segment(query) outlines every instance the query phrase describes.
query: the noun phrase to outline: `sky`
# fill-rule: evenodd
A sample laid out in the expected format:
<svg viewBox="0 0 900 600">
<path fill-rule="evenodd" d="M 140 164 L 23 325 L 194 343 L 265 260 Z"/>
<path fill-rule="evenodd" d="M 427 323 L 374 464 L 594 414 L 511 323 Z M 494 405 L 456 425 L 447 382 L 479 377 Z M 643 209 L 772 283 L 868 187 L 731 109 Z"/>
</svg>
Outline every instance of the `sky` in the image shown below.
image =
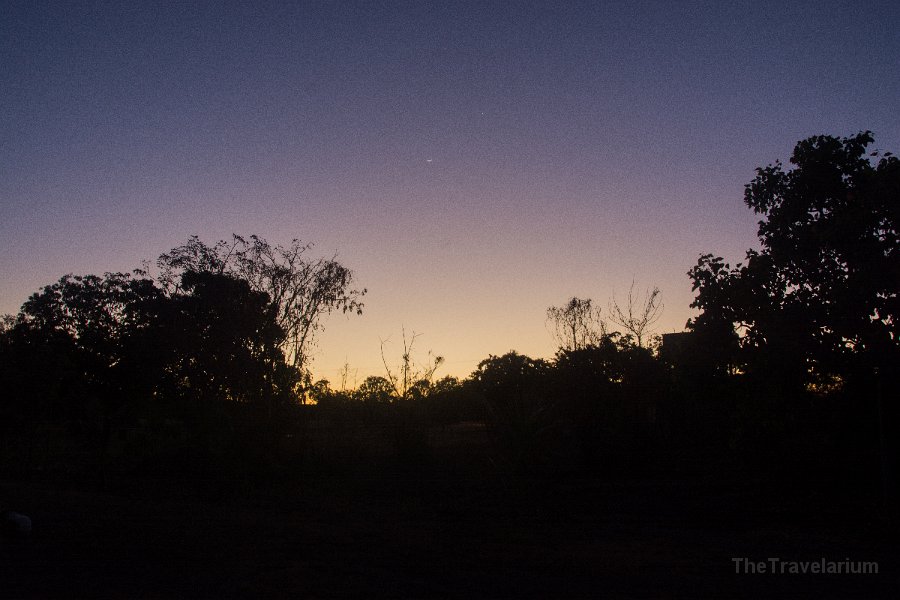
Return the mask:
<svg viewBox="0 0 900 600">
<path fill-rule="evenodd" d="M 577 295 L 605 308 L 610 298 L 658 285 L 666 307 L 656 331 L 681 331 L 693 313 L 689 268 L 707 251 L 737 262 L 756 241 L 756 217 L 743 203 L 743 189 L 758 167 L 789 158 L 796 141 L 817 134 L 844 136 L 871 129 L 878 149 L 900 152 L 900 3 L 894 2 L 245 2 L 56 2 L 3 0 L 0 14 L 0 313 L 15 313 L 28 295 L 63 275 L 130 270 L 197 235 L 209 244 L 236 233 L 287 245 L 293 237 L 315 244 L 312 256 L 333 257 L 354 271 L 356 284 L 368 289 L 363 316 L 332 316 L 324 325 L 312 367 L 315 375 L 337 382 L 341 366 L 349 364 L 348 384 L 382 373 L 381 341 L 389 364 L 400 362 L 402 331 L 416 332 L 415 355 L 423 362 L 429 349 L 447 360 L 437 375 L 467 376 L 482 359 L 514 350 L 535 357 L 552 357 L 556 346 L 545 324 L 546 309 Z"/>
</svg>

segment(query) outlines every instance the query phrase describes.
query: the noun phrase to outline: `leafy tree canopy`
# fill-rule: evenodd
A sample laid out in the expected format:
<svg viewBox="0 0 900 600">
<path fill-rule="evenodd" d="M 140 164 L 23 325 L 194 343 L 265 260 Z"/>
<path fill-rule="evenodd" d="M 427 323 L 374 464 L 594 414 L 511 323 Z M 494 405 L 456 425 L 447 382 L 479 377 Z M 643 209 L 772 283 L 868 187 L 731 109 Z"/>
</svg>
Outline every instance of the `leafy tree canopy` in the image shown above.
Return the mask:
<svg viewBox="0 0 900 600">
<path fill-rule="evenodd" d="M 900 307 L 900 161 L 889 152 L 867 152 L 874 140 L 870 131 L 847 137 L 815 136 L 797 143 L 790 161 L 794 167 L 787 171 L 780 162 L 756 170 L 756 178 L 745 187 L 745 204 L 762 217 L 758 231 L 761 249 L 747 251 L 746 262 L 733 268 L 720 257 L 704 254 L 690 273 L 697 296 L 692 306 L 703 312 L 688 325 L 698 332 L 714 332 L 723 340 L 735 326 L 744 333 L 741 346 L 770 362 L 807 374 L 813 371 L 837 373 L 860 361 L 875 367 L 897 359 Z"/>
<path fill-rule="evenodd" d="M 276 319 L 285 333 L 280 346 L 291 363 L 297 369 L 308 369 L 311 351 L 317 333 L 321 330 L 323 317 L 335 311 L 361 314 L 363 307 L 361 300 L 367 290 L 353 288 L 353 273 L 334 258 L 309 259 L 308 254 L 312 246 L 295 239 L 287 246 L 272 245 L 264 239 L 254 235 L 247 238 L 234 234 L 230 241 L 220 241 L 210 246 L 194 235 L 185 244 L 160 255 L 157 261 L 159 283 L 170 294 L 176 295 L 181 292 L 181 275 L 188 271 L 227 274 L 247 282 L 254 292 L 266 292 L 276 309 Z"/>
</svg>

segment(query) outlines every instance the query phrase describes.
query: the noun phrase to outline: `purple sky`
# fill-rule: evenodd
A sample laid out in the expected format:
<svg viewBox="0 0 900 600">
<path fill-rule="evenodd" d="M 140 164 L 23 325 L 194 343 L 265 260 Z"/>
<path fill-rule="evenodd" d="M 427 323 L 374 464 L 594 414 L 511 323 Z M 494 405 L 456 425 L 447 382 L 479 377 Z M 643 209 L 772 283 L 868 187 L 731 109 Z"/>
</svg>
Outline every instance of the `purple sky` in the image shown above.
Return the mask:
<svg viewBox="0 0 900 600">
<path fill-rule="evenodd" d="M 788 157 L 797 140 L 815 134 L 849 135 L 870 128 L 880 149 L 900 151 L 900 2 L 815 2 L 373 3 L 198 3 L 73 3 L 6 0 L 0 9 L 0 312 L 15 312 L 32 291 L 67 274 L 130 269 L 197 234 L 209 243 L 235 232 L 284 243 L 295 237 L 315 243 L 317 256 L 337 254 L 369 291 L 363 317 L 330 319 L 322 336 L 313 371 L 334 381 L 345 359 L 361 378 L 380 371 L 379 340 L 390 336 L 389 359 L 398 360 L 401 327 L 424 334 L 416 344 L 448 358 L 440 374 L 468 375 L 480 359 L 512 349 L 537 357 L 551 357 L 555 347 L 544 325 L 545 309 L 578 294 L 605 306 L 611 293 L 625 294 L 633 277 L 639 287 L 660 286 L 666 307 L 659 331 L 682 330 L 692 297 L 687 271 L 705 251 L 739 260 L 755 240 L 756 219 L 741 200 L 755 167 Z"/>
</svg>

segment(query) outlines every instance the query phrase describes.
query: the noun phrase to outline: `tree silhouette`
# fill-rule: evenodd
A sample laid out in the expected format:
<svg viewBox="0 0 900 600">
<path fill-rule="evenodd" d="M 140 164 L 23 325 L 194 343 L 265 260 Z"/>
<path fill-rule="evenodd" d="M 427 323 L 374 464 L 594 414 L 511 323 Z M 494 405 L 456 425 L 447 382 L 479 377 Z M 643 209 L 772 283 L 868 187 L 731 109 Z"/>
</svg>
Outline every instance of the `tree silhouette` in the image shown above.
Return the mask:
<svg viewBox="0 0 900 600">
<path fill-rule="evenodd" d="M 690 273 L 697 296 L 692 306 L 703 310 L 689 325 L 699 331 L 735 326 L 744 333 L 743 346 L 773 365 L 789 365 L 802 376 L 844 372 L 860 361 L 885 369 L 896 363 L 900 344 L 900 178 L 900 162 L 888 152 L 874 164 L 877 151 L 867 157 L 866 148 L 874 141 L 870 131 L 846 138 L 815 136 L 797 143 L 791 158 L 794 169 L 785 172 L 780 162 L 756 170 L 756 177 L 745 189 L 745 204 L 763 217 L 758 230 L 761 250 L 748 250 L 745 263 L 732 268 L 720 258 L 704 254 Z"/>
<path fill-rule="evenodd" d="M 638 299 L 634 291 L 635 283 L 633 279 L 630 287 L 624 309 L 618 302 L 614 295 L 610 301 L 609 312 L 612 321 L 624 328 L 625 334 L 633 337 L 634 341 L 639 347 L 643 347 L 646 337 L 652 332 L 651 328 L 661 317 L 664 306 L 661 300 L 661 292 L 657 286 L 645 292 L 643 299 Z"/>
<path fill-rule="evenodd" d="M 491 356 L 480 362 L 471 376 L 472 384 L 483 399 L 487 424 L 496 444 L 496 461 L 515 471 L 528 470 L 548 458 L 544 441 L 556 424 L 556 415 L 552 414 L 555 404 L 546 393 L 549 364 L 541 359 L 534 359 L 511 351 L 501 356 Z"/>
<path fill-rule="evenodd" d="M 402 332 L 402 339 L 403 349 L 400 366 L 393 369 L 389 366 L 384 350 L 384 346 L 389 340 L 381 340 L 381 356 L 385 368 L 386 378 L 393 390 L 394 397 L 401 399 L 407 399 L 411 397 L 422 397 L 430 386 L 435 372 L 444 362 L 444 357 L 435 355 L 429 350 L 427 363 L 421 364 L 415 364 L 413 357 L 413 347 L 417 338 L 422 335 L 414 332 L 408 339 L 404 328 Z"/>
<path fill-rule="evenodd" d="M 168 296 L 148 278 L 120 273 L 81 276 L 67 275 L 29 297 L 15 320 L 6 319 L 0 349 L 4 365 L 15 364 L 18 370 L 0 375 L 5 388 L 18 390 L 12 401 L 4 404 L 3 410 L 29 415 L 34 427 L 43 422 L 61 425 L 96 445 L 105 461 L 113 430 L 131 426 L 152 413 L 181 418 L 191 412 L 194 427 L 209 419 L 209 407 L 217 403 L 243 404 L 272 421 L 275 408 L 293 401 L 299 372 L 285 362 L 280 346 L 284 335 L 275 318 L 277 310 L 266 293 L 251 290 L 249 284 L 226 273 L 185 271 L 178 280 L 179 293 Z"/>
<path fill-rule="evenodd" d="M 306 256 L 312 246 L 295 239 L 286 247 L 279 245 L 273 246 L 264 239 L 254 235 L 247 239 L 234 234 L 230 242 L 220 241 L 211 247 L 192 235 L 187 243 L 161 255 L 157 261 L 159 283 L 172 295 L 180 291 L 180 275 L 187 271 L 219 273 L 226 273 L 246 281 L 254 291 L 267 293 L 272 303 L 277 307 L 276 318 L 285 334 L 281 346 L 289 362 L 297 369 L 304 370 L 309 366 L 311 348 L 314 344 L 316 334 L 322 329 L 322 318 L 335 311 L 361 313 L 363 308 L 361 298 L 367 291 L 352 288 L 353 273 L 335 260 L 337 258 L 309 260 Z"/>
<path fill-rule="evenodd" d="M 64 414 L 89 422 L 92 418 L 100 422 L 101 448 L 105 450 L 114 421 L 122 408 L 142 394 L 136 388 L 145 367 L 132 339 L 150 323 L 152 311 L 147 309 L 162 295 L 151 280 L 122 273 L 106 273 L 103 277 L 92 275 L 81 276 L 67 275 L 33 295 L 23 304 L 16 326 L 24 343 L 62 351 L 78 373 L 77 377 L 70 380 L 67 386 L 80 391 L 70 390 L 74 406 L 60 407 L 53 413 Z"/>
<path fill-rule="evenodd" d="M 551 332 L 560 349 L 569 350 L 576 350 L 597 344 L 607 335 L 606 325 L 601 316 L 601 308 L 592 306 L 592 299 L 581 299 L 573 296 L 564 306 L 552 306 L 547 309 L 547 323 L 552 330 Z"/>
<path fill-rule="evenodd" d="M 361 401 L 370 403 L 387 404 L 391 402 L 395 397 L 395 389 L 392 383 L 388 379 L 378 376 L 369 376 L 360 384 L 353 394 L 354 398 Z"/>
<path fill-rule="evenodd" d="M 271 410 L 278 397 L 284 398 L 292 390 L 281 387 L 290 381 L 289 373 L 285 372 L 284 357 L 280 349 L 284 334 L 275 317 L 276 309 L 266 293 L 251 290 L 248 282 L 225 274 L 189 271 L 183 274 L 180 285 L 184 292 L 169 300 L 167 321 L 160 324 L 169 339 L 173 363 L 167 370 L 173 376 L 173 383 L 183 390 L 182 395 L 255 404 Z"/>
</svg>

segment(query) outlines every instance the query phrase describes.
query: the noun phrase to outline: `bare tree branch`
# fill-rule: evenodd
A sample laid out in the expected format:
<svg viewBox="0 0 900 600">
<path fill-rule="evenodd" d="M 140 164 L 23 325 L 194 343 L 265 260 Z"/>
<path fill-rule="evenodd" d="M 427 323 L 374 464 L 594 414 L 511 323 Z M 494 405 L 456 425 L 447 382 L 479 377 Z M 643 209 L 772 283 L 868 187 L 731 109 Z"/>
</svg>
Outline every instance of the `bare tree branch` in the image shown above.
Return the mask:
<svg viewBox="0 0 900 600">
<path fill-rule="evenodd" d="M 306 260 L 304 254 L 313 247 L 294 238 L 286 248 L 280 245 L 273 246 L 260 236 L 252 235 L 248 239 L 233 233 L 231 241 L 220 241 L 211 247 L 193 235 L 186 244 L 161 255 L 157 261 L 159 272 L 157 280 L 169 295 L 181 294 L 181 275 L 188 271 L 225 273 L 246 280 L 254 291 L 266 291 L 277 310 L 277 319 L 285 334 L 282 349 L 290 364 L 301 371 L 308 368 L 316 334 L 322 329 L 322 319 L 336 310 L 361 314 L 363 307 L 361 300 L 366 291 L 352 288 L 353 273 L 333 257 L 329 259 Z"/>
<path fill-rule="evenodd" d="M 547 324 L 560 349 L 569 350 L 577 350 L 599 343 L 607 334 L 606 324 L 601 315 L 601 308 L 592 306 L 591 299 L 581 299 L 574 297 L 567 303 L 561 307 L 552 306 L 547 309 Z"/>
<path fill-rule="evenodd" d="M 413 389 L 418 386 L 430 386 L 435 372 L 444 363 L 444 357 L 435 355 L 429 350 L 427 363 L 416 365 L 413 361 L 413 347 L 416 339 L 422 335 L 414 332 L 408 339 L 404 327 L 402 331 L 403 349 L 400 366 L 392 371 L 385 356 L 384 347 L 390 338 L 381 341 L 381 354 L 387 380 L 393 388 L 395 397 L 399 399 L 408 399 Z"/>
<path fill-rule="evenodd" d="M 661 290 L 655 286 L 651 289 L 647 289 L 643 298 L 639 300 L 635 294 L 635 283 L 633 279 L 629 290 L 626 304 L 624 308 L 619 304 L 614 294 L 610 301 L 609 307 L 610 319 L 618 325 L 624 328 L 627 335 L 631 335 L 638 346 L 643 346 L 645 338 L 652 332 L 652 327 L 661 317 L 664 306 L 661 300 Z"/>
</svg>

